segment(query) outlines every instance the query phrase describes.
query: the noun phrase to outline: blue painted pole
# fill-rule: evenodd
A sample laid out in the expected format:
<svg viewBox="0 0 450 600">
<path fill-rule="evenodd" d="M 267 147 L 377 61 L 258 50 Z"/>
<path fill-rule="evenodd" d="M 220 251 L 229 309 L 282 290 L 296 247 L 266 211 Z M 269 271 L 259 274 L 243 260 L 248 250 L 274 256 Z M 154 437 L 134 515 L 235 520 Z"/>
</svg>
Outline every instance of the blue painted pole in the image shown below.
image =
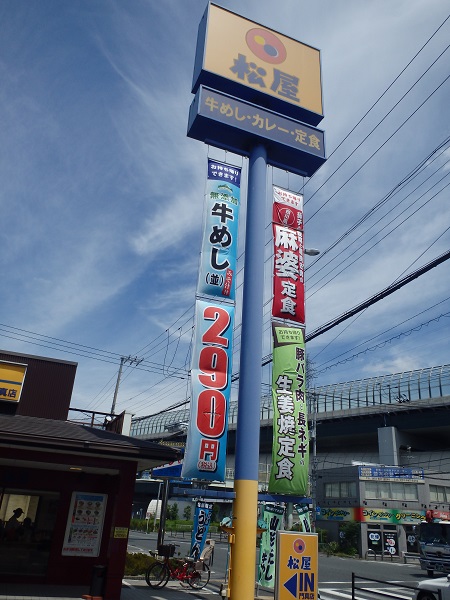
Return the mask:
<svg viewBox="0 0 450 600">
<path fill-rule="evenodd" d="M 249 163 L 243 302 L 238 405 L 238 416 L 236 436 L 235 469 L 235 498 L 233 509 L 234 540 L 230 573 L 230 599 L 235 600 L 254 600 L 256 552 L 258 482 L 260 423 L 261 378 L 261 367 L 263 324 L 264 256 L 265 209 L 267 188 L 267 154 L 264 145 L 258 145 L 251 151 Z"/>
</svg>

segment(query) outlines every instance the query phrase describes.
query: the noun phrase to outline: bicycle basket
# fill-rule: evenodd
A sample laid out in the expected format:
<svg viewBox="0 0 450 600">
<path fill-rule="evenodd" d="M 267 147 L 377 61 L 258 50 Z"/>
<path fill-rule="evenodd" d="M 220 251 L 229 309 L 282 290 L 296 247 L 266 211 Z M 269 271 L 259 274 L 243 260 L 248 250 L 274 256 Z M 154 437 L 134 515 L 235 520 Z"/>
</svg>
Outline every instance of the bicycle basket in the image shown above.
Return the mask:
<svg viewBox="0 0 450 600">
<path fill-rule="evenodd" d="M 158 554 L 159 556 L 168 557 L 173 557 L 175 553 L 175 545 L 159 545 L 158 548 Z"/>
</svg>

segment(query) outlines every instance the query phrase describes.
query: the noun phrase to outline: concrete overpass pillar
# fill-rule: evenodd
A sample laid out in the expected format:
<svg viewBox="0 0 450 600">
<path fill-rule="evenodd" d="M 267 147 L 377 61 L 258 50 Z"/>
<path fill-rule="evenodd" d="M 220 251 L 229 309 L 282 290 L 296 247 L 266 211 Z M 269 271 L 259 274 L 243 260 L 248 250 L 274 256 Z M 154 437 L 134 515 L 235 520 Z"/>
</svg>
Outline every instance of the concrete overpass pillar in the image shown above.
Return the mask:
<svg viewBox="0 0 450 600">
<path fill-rule="evenodd" d="M 381 465 L 399 466 L 399 450 L 400 448 L 399 433 L 396 427 L 384 427 L 378 429 L 378 441 L 379 461 Z"/>
</svg>

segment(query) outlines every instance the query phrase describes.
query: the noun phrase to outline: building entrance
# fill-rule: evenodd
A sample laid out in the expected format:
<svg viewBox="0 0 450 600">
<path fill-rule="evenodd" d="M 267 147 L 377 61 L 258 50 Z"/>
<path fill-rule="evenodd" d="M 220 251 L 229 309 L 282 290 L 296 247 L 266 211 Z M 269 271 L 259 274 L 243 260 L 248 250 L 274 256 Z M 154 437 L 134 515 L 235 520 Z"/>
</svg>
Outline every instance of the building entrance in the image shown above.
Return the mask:
<svg viewBox="0 0 450 600">
<path fill-rule="evenodd" d="M 25 491 L 5 488 L 0 488 L 0 575 L 44 576 L 46 574 L 50 551 L 51 541 L 54 529 L 59 499 L 59 494 L 47 492 L 35 492 L 31 495 Z"/>
</svg>

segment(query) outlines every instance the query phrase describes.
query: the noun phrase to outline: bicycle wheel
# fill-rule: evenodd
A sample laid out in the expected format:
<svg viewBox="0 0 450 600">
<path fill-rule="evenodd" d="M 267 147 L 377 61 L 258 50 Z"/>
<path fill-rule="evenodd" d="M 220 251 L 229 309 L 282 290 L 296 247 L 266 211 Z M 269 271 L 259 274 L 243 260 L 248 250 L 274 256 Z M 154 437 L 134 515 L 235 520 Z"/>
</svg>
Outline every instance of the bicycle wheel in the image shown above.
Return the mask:
<svg viewBox="0 0 450 600">
<path fill-rule="evenodd" d="M 146 581 L 149 586 L 153 588 L 160 588 L 164 587 L 167 583 L 169 579 L 170 572 L 168 566 L 164 563 L 158 562 L 154 562 L 147 570 L 145 576 Z"/>
<path fill-rule="evenodd" d="M 203 563 L 202 568 L 197 570 L 193 565 L 191 570 L 189 571 L 190 577 L 188 578 L 188 582 L 191 587 L 195 589 L 201 589 L 205 587 L 208 583 L 210 579 L 210 570 L 208 566 Z"/>
</svg>

